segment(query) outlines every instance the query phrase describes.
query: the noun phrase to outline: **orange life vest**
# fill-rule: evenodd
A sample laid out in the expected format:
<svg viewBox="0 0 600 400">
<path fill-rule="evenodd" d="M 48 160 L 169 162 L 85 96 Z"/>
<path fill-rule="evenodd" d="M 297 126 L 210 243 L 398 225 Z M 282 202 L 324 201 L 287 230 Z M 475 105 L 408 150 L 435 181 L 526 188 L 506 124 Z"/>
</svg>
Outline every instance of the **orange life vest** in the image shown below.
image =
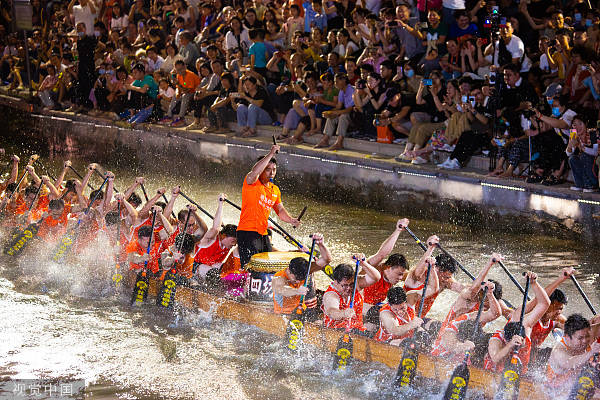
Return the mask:
<svg viewBox="0 0 600 400">
<path fill-rule="evenodd" d="M 273 290 L 274 312 L 277 314 L 291 314 L 296 308 L 300 303 L 301 295 L 289 296 L 285 296 L 278 294 L 276 294 Z M 288 281 L 286 269 L 284 269 L 276 273 L 273 277 L 280 277 L 287 281 Z M 299 282 L 292 284 L 287 283 L 287 285 L 295 289 L 300 288 L 304 284 L 304 280 Z"/>
<path fill-rule="evenodd" d="M 364 288 L 363 293 L 365 303 L 374 305 L 385 301 L 387 294 L 389 290 L 392 286 L 392 284 L 386 281 L 382 273 L 379 281 L 372 285 Z"/>
<path fill-rule="evenodd" d="M 516 355 L 520 361 L 523 368 L 522 373 L 527 373 L 527 366 L 529 362 L 532 344 L 531 339 L 526 336 L 525 339 L 525 344 L 518 351 Z M 497 364 L 492 361 L 488 351 L 484 359 L 484 367 L 485 369 L 497 372 L 502 372 L 504 368 L 504 363 L 502 362 Z M 496 331 L 490 340 L 499 340 L 505 346 L 508 342 L 504 336 L 504 329 Z M 507 356 L 512 358 L 512 354 Z"/>
<path fill-rule="evenodd" d="M 222 246 L 218 234 L 215 239 L 211 244 L 206 247 L 201 247 L 197 244 L 196 249 L 194 256 L 194 262 L 208 266 L 212 266 L 216 264 L 222 263 L 225 259 L 230 250 L 230 249 Z"/>
<path fill-rule="evenodd" d="M 155 274 L 159 271 L 158 259 L 160 256 L 159 250 L 161 245 L 153 242 L 150 252 L 150 260 L 148 261 L 147 268 Z M 127 254 L 135 253 L 141 255 L 146 254 L 148 248 L 142 248 L 138 241 L 139 240 L 133 240 L 127 244 L 126 250 Z M 138 270 L 144 268 L 144 262 L 137 264 L 130 261 L 130 270 Z"/>
<path fill-rule="evenodd" d="M 431 309 L 436 299 L 441 292 L 441 290 L 439 290 L 435 293 L 425 297 L 421 318 L 424 318 Z M 405 292 L 407 295 L 411 293 L 417 293 L 421 297 L 424 286 L 424 283 L 416 287 L 409 287 L 405 282 L 404 286 Z"/>
</svg>

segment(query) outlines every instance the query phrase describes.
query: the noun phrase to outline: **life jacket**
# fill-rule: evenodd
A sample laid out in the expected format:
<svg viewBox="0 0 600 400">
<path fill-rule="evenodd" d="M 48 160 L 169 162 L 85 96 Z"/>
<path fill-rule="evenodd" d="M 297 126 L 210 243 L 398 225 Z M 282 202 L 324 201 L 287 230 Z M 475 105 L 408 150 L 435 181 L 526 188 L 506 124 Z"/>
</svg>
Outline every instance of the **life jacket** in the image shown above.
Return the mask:
<svg viewBox="0 0 600 400">
<path fill-rule="evenodd" d="M 532 344 L 532 348 L 537 348 L 541 346 L 546 339 L 548 335 L 552 332 L 555 326 L 555 322 L 553 320 L 549 320 L 545 327 L 540 320 L 533 327 L 530 336 Z"/>
<path fill-rule="evenodd" d="M 208 266 L 213 266 L 222 263 L 225 259 L 230 250 L 230 249 L 222 246 L 218 234 L 215 240 L 211 244 L 206 247 L 201 247 L 198 245 L 196 246 L 196 250 L 194 254 L 194 262 Z"/>
<path fill-rule="evenodd" d="M 518 351 L 516 355 L 520 361 L 523 368 L 522 373 L 527 373 L 527 366 L 529 362 L 532 344 L 531 340 L 527 335 L 525 338 L 525 344 Z M 484 358 L 484 369 L 485 369 L 497 372 L 502 372 L 504 368 L 504 362 L 497 364 L 492 361 L 488 351 Z M 508 342 L 504 336 L 504 329 L 496 331 L 490 340 L 499 340 L 505 346 Z M 512 354 L 510 354 L 506 357 L 512 357 Z"/>
<path fill-rule="evenodd" d="M 386 281 L 382 273 L 379 281 L 374 284 L 363 289 L 364 302 L 368 304 L 376 305 L 385 301 L 387 294 L 389 290 L 393 285 Z"/>
<path fill-rule="evenodd" d="M 190 254 L 185 254 L 184 262 L 180 264 L 178 262 L 177 265 L 177 273 L 184 277 L 189 279 L 192 278 L 193 274 L 193 267 L 194 259 L 192 255 Z"/>
<path fill-rule="evenodd" d="M 375 340 L 383 342 L 388 342 L 392 340 L 403 339 L 414 336 L 414 329 L 404 334 L 399 336 L 388 333 L 383 324 L 381 317 L 380 318 L 380 325 L 378 330 L 374 337 Z M 398 322 L 400 326 L 407 324 L 414 319 L 415 315 L 414 311 L 411 307 L 407 307 L 407 314 L 406 318 L 400 316 L 394 312 L 391 308 L 389 304 L 384 304 L 380 309 L 379 313 L 389 312 L 395 317 Z"/>
<path fill-rule="evenodd" d="M 355 291 L 354 304 L 355 316 L 350 321 L 350 329 L 356 329 L 362 331 L 366 330 L 363 324 L 363 299 L 358 289 Z M 323 326 L 325 327 L 337 329 L 345 329 L 348 325 L 348 320 L 334 320 L 325 313 L 323 320 Z M 332 282 L 325 293 L 334 292 L 339 297 L 339 310 L 344 310 L 349 308 L 350 297 L 345 298 L 334 288 Z M 320 308 L 325 311 L 323 306 Z"/>
<path fill-rule="evenodd" d="M 143 221 L 137 225 L 133 226 L 132 238 L 136 240 L 137 240 L 138 236 L 138 232 L 141 227 L 144 226 L 152 226 L 152 217 L 150 216 Z M 164 229 L 164 226 L 160 225 L 160 226 L 155 223 L 154 231 L 154 235 L 153 242 L 155 243 L 159 243 L 163 241 L 161 237 L 160 236 L 159 232 Z"/>
<path fill-rule="evenodd" d="M 274 313 L 279 314 L 291 314 L 296 308 L 300 303 L 301 295 L 289 296 L 285 296 L 278 294 L 273 291 Z M 280 277 L 287 281 L 288 281 L 286 269 L 284 269 L 276 273 L 273 277 Z M 293 284 L 287 283 L 287 285 L 295 289 L 300 288 L 304 283 L 304 279 L 303 281 L 297 282 Z"/>
<path fill-rule="evenodd" d="M 223 263 L 221 267 L 221 271 L 220 275 L 222 279 L 223 278 L 228 275 L 233 274 L 241 274 L 245 272 L 241 268 L 241 263 L 239 255 L 237 257 L 233 250 Z"/>
</svg>

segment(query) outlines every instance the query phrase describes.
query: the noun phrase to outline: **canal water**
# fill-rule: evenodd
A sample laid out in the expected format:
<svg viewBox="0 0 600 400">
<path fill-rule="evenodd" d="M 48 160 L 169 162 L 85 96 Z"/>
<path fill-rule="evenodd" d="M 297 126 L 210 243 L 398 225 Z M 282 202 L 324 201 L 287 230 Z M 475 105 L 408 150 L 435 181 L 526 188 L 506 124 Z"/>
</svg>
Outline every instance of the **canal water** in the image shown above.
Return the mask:
<svg viewBox="0 0 600 400">
<path fill-rule="evenodd" d="M 209 313 L 185 313 L 174 328 L 152 308 L 130 309 L 127 299 L 110 291 L 111 265 L 90 251 L 77 266 L 58 265 L 46 262 L 42 248 L 37 256 L 13 261 L 3 260 L 0 269 L 0 376 L 3 381 L 28 378 L 85 379 L 88 389 L 87 397 L 95 399 L 181 399 L 204 398 L 227 399 L 370 399 L 385 398 L 395 371 L 376 363 L 356 363 L 347 374 L 340 376 L 331 373 L 331 355 L 309 347 L 301 357 L 293 359 L 284 351 L 278 339 L 255 328 L 215 318 Z M 309 207 L 298 230 L 284 225 L 301 242 L 308 243 L 311 232 L 322 232 L 333 255 L 332 265 L 349 261 L 352 253 L 374 254 L 383 240 L 393 231 L 396 221 L 403 216 L 411 219 L 410 228 L 424 241 L 430 234 L 437 234 L 445 248 L 475 274 L 488 260 L 492 252 L 501 252 L 510 270 L 521 280 L 521 272 L 530 268 L 538 273 L 542 283 L 550 283 L 564 266 L 578 266 L 578 279 L 594 304 L 598 304 L 598 251 L 577 242 L 553 238 L 552 231 L 543 236 L 504 233 L 501 226 L 481 227 L 475 231 L 463 226 L 411 218 L 411 215 L 392 215 L 352 205 L 325 203 L 303 194 L 287 182 L 283 189 L 283 202 L 292 215 L 297 215 L 304 206 Z M 154 163 L 150 160 L 137 160 L 118 152 L 102 159 L 102 167 L 116 173 L 115 186 L 122 191 L 138 176 L 145 176 L 149 195 L 161 186 L 170 189 L 176 185 L 211 213 L 215 211 L 218 193 L 225 192 L 233 202 L 240 204 L 243 169 L 230 173 L 236 166 L 199 170 L 190 163 L 189 168 L 182 168 L 182 159 L 172 163 Z M 591 313 L 571 283 L 567 281 L 562 288 L 570 298 L 565 314 L 579 312 L 589 317 Z M 402 233 L 394 251 L 404 253 L 411 263 L 415 263 L 423 252 L 408 235 Z M 505 296 L 515 304 L 519 302 L 519 293 L 499 268 L 494 268 L 489 276 L 503 283 Z M 456 295 L 450 293 L 442 293 L 429 316 L 443 320 Z M 91 147 L 70 156 L 76 168 L 83 173 L 88 162 L 97 161 Z M 23 160 L 40 145 L 29 143 L 6 145 L 8 154 L 17 153 Z M 52 174 L 57 175 L 64 159 L 44 157 L 39 161 Z M 237 223 L 239 212 L 231 207 L 226 207 L 224 223 Z M 287 242 L 275 234 L 274 245 L 281 250 L 292 249 Z M 327 287 L 328 279 L 320 273 L 316 281 L 321 288 Z M 102 181 L 95 176 L 90 183 L 97 188 Z M 180 198 L 175 211 L 185 206 L 184 198 Z M 467 282 L 467 277 L 459 271 L 456 278 Z"/>
</svg>

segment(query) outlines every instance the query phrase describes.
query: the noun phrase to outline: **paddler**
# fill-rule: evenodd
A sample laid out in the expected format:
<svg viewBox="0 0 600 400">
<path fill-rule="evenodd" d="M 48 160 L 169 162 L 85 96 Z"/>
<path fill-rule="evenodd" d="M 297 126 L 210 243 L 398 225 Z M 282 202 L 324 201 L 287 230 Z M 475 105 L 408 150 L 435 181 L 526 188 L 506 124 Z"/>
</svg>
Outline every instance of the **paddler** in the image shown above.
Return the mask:
<svg viewBox="0 0 600 400">
<path fill-rule="evenodd" d="M 13 155 L 11 158 L 12 164 L 11 172 L 7 180 L 3 182 L 0 186 L 0 192 L 5 192 L 7 189 L 8 185 L 12 183 L 16 183 L 16 182 L 18 178 L 18 168 L 20 160 L 20 159 L 17 155 Z"/>
<path fill-rule="evenodd" d="M 470 337 L 474 330 L 474 326 L 478 313 L 478 309 L 469 313 L 460 315 L 452 320 L 440 331 L 431 351 L 432 355 L 445 358 L 453 362 L 460 362 L 463 358 L 466 351 L 473 351 L 476 347 L 477 340 L 480 335 L 476 337 Z M 486 297 L 483 304 L 483 309 L 480 316 L 479 325 L 477 332 L 487 324 L 495 320 L 502 315 L 500 305 L 498 301 L 502 294 L 501 287 L 496 285 L 495 281 L 489 280 L 482 286 L 478 296 L 481 302 L 485 287 L 487 287 Z M 485 346 L 480 356 L 473 357 L 481 360 L 485 353 Z"/>
<path fill-rule="evenodd" d="M 355 254 L 352 259 L 359 260 L 359 266 L 365 274 L 359 277 L 354 299 L 354 307 L 350 308 L 350 300 L 354 283 L 354 278 L 355 266 L 348 264 L 340 264 L 334 269 L 333 276 L 333 280 L 323 296 L 323 300 L 322 309 L 324 313 L 323 326 L 336 329 L 345 329 L 349 323 L 352 331 L 356 333 L 364 334 L 365 330 L 362 317 L 363 311 L 363 299 L 360 291 L 365 288 L 376 283 L 381 279 L 381 275 L 378 270 L 370 265 L 366 260 L 364 254 Z"/>
<path fill-rule="evenodd" d="M 273 208 L 280 220 L 291 224 L 295 227 L 301 224 L 298 219 L 291 217 L 283 205 L 279 188 L 272 183 L 276 174 L 277 166 L 274 156 L 281 148 L 277 145 L 273 145 L 269 153 L 258 160 L 249 173 L 245 176 L 242 189 L 242 209 L 237 229 L 238 246 L 242 268 L 246 265 L 254 254 L 272 251 L 270 239 L 267 232 L 269 214 Z"/>
<path fill-rule="evenodd" d="M 331 255 L 324 243 L 323 235 L 319 233 L 314 233 L 312 237 L 320 252 L 320 257 L 310 263 L 302 257 L 296 257 L 291 260 L 288 267 L 276 273 L 272 279 L 272 284 L 274 307 L 275 314 L 290 314 L 299 306 L 301 297 L 305 295 L 305 303 L 308 309 L 314 309 L 317 305 L 317 300 L 315 295 L 309 294 L 314 292 L 314 282 L 310 281 L 311 283 L 305 286 L 305 279 L 309 268 L 311 274 L 322 269 L 330 263 L 331 259 Z"/>
<path fill-rule="evenodd" d="M 387 294 L 387 304 L 382 305 L 379 312 L 379 328 L 374 337 L 375 340 L 399 346 L 403 340 L 414 335 L 415 330 L 423 324 L 423 320 L 415 315 L 414 309 L 408 304 L 406 294 L 403 288 L 399 287 L 392 287 Z"/>
<path fill-rule="evenodd" d="M 546 385 L 549 395 L 555 398 L 561 398 L 568 393 L 576 382 L 582 368 L 594 354 L 600 352 L 600 315 L 595 316 L 590 322 L 579 314 L 573 314 L 568 317 L 564 325 L 564 337 L 553 347 L 547 366 Z M 594 399 L 600 398 L 600 390 L 596 389 Z"/>
<path fill-rule="evenodd" d="M 38 229 L 37 236 L 47 243 L 55 243 L 66 233 L 67 227 L 69 221 L 68 217 L 71 211 L 71 206 L 67 204 L 61 199 L 54 199 L 49 201 L 48 211 L 42 215 L 42 219 Z"/>
<path fill-rule="evenodd" d="M 177 284 L 188 286 L 193 275 L 194 251 L 195 244 L 194 237 L 190 234 L 181 232 L 183 233 L 178 234 L 173 245 L 161 254 L 161 264 L 163 270 L 160 279 L 164 279 L 167 271 L 175 265 L 177 277 Z"/>
<path fill-rule="evenodd" d="M 211 228 L 206 232 L 200 241 L 196 245 L 194 256 L 194 265 L 195 271 L 198 281 L 204 281 L 209 271 L 221 267 L 230 251 L 237 243 L 237 226 L 229 224 L 222 227 L 223 205 L 226 198 L 226 194 L 222 193 L 218 197 L 218 203 Z"/>
<path fill-rule="evenodd" d="M 567 267 L 562 269 L 556 279 L 549 285 L 544 288 L 550 299 L 550 305 L 539 321 L 533 326 L 531 334 L 532 349 L 531 352 L 531 360 L 530 364 L 538 368 L 545 367 L 552 348 L 548 347 L 544 348 L 541 347 L 548 335 L 556 329 L 563 329 L 566 318 L 562 313 L 564 307 L 568 302 L 566 295 L 558 287 L 572 276 L 575 271 L 573 267 Z M 526 312 L 533 308 L 535 300 L 527 304 Z"/>
<path fill-rule="evenodd" d="M 364 289 L 363 293 L 364 299 L 364 323 L 368 330 L 373 331 L 379 328 L 379 309 L 385 300 L 389 289 L 399 282 L 404 281 L 408 273 L 409 269 L 408 263 L 404 255 L 397 253 L 391 254 L 394 248 L 400 233 L 409 225 L 409 220 L 405 218 L 397 221 L 395 230 L 381 245 L 377 253 L 367 259 L 368 263 L 378 269 L 381 275 L 381 279 L 376 283 Z"/>
<path fill-rule="evenodd" d="M 127 260 L 130 266 L 130 271 L 133 271 L 136 275 L 144 266 L 145 262 L 148 262 L 147 268 L 148 272 L 156 275 L 159 271 L 159 267 L 158 260 L 160 256 L 159 250 L 161 245 L 152 240 L 151 250 L 149 254 L 147 254 L 147 250 L 152 234 L 153 234 L 151 226 L 143 225 L 145 226 L 140 227 L 135 237 L 128 244 L 126 248 L 127 256 Z M 133 281 L 135 281 L 135 276 L 133 276 Z"/>
<path fill-rule="evenodd" d="M 504 368 L 506 361 L 510 359 L 514 350 L 518 349 L 518 357 L 521 363 L 523 373 L 526 372 L 530 357 L 532 343 L 531 338 L 532 329 L 540 320 L 550 305 L 550 300 L 545 290 L 537 280 L 537 274 L 530 271 L 526 273 L 529 278 L 530 284 L 535 296 L 533 309 L 527 313 L 527 306 L 523 321 L 519 321 L 521 306 L 514 310 L 510 320 L 503 329 L 496 332 L 489 341 L 488 351 L 485 357 L 484 364 L 484 368 L 492 371 L 501 372 Z"/>
</svg>

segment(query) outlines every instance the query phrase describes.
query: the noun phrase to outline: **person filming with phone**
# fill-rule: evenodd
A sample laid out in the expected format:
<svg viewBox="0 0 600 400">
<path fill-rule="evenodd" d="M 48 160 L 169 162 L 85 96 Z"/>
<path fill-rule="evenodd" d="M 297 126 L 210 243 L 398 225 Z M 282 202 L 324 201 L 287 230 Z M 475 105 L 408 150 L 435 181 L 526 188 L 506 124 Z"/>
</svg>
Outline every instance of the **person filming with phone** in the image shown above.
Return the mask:
<svg viewBox="0 0 600 400">
<path fill-rule="evenodd" d="M 574 191 L 582 191 L 586 193 L 598 192 L 598 179 L 594 173 L 594 162 L 598 154 L 597 131 L 588 129 L 586 125 L 586 118 L 578 114 L 572 120 L 569 142 L 565 151 L 568 157 L 570 167 L 571 167 L 575 184 L 570 189 Z"/>
</svg>

